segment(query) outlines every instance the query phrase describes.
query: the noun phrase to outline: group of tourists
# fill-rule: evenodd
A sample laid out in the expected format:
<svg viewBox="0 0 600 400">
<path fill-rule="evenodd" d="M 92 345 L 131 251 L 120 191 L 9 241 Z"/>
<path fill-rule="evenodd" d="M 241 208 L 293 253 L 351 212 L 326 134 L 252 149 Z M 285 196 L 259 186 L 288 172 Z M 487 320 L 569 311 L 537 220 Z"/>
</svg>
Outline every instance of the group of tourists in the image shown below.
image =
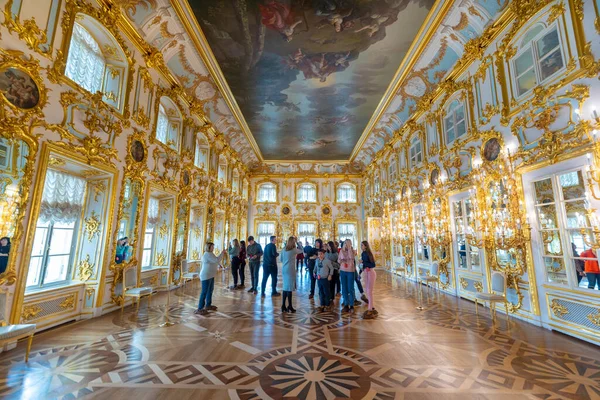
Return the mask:
<svg viewBox="0 0 600 400">
<path fill-rule="evenodd" d="M 297 272 L 302 273 L 304 265 L 310 278 L 310 290 L 309 299 L 314 299 L 317 290 L 319 301 L 318 312 L 333 311 L 336 298 L 341 296 L 342 313 L 354 313 L 354 307 L 363 304 L 355 296 L 355 285 L 358 289 L 363 302 L 367 304 L 367 309 L 363 314 L 363 319 L 373 319 L 379 314 L 374 307 L 373 291 L 376 277 L 374 256 L 367 241 L 361 242 L 360 258 L 350 239 L 338 242 L 328 241 L 325 245 L 322 239 L 317 239 L 312 247 L 307 241 L 305 246 L 293 236 L 289 238 L 279 253 L 276 244 L 276 236 L 270 236 L 270 242 L 264 248 L 250 235 L 247 246 L 245 241 L 232 240 L 231 245 L 218 256 L 214 254 L 214 244 L 209 242 L 205 246 L 200 275 L 202 287 L 198 308 L 195 313 L 205 315 L 210 311 L 216 311 L 217 307 L 212 304 L 215 277 L 226 256 L 230 257 L 233 280 L 232 290 L 245 290 L 245 267 L 248 260 L 251 280 L 251 286 L 247 292 L 257 295 L 259 288 L 259 272 L 262 258 L 263 277 L 260 286 L 261 298 L 265 297 L 268 280 L 271 279 L 271 297 L 282 297 L 281 313 L 296 313 L 293 304 L 293 293 L 296 289 Z M 282 265 L 282 293 L 277 291 L 278 275 L 278 257 Z"/>
</svg>

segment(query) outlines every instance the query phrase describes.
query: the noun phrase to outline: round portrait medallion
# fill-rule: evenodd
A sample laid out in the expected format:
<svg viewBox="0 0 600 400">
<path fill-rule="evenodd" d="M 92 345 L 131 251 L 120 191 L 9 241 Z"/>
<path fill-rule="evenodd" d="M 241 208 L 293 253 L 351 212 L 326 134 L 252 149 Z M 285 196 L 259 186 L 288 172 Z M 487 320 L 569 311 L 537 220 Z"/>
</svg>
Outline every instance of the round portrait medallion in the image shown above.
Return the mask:
<svg viewBox="0 0 600 400">
<path fill-rule="evenodd" d="M 282 207 L 282 214 L 285 215 L 289 215 L 291 211 L 290 207 L 286 206 Z"/>
<path fill-rule="evenodd" d="M 490 162 L 495 161 L 498 157 L 501 151 L 501 144 L 497 138 L 492 138 L 487 141 L 484 146 L 483 150 L 483 154 L 482 154 L 484 159 Z"/>
<path fill-rule="evenodd" d="M 190 184 L 190 174 L 188 170 L 184 170 L 183 173 L 182 177 L 183 183 L 186 187 L 187 186 Z"/>
<path fill-rule="evenodd" d="M 37 106 L 40 101 L 40 93 L 37 85 L 33 79 L 26 72 L 16 68 L 9 67 L 0 70 L 0 92 L 8 102 L 17 107 L 23 109 L 31 109 Z"/>
<path fill-rule="evenodd" d="M 440 171 L 437 168 L 433 170 L 430 175 L 430 184 L 433 186 L 437 185 L 437 184 L 439 180 Z"/>
<path fill-rule="evenodd" d="M 325 215 L 329 215 L 331 213 L 331 209 L 327 206 L 326 206 L 322 208 L 322 213 Z"/>
<path fill-rule="evenodd" d="M 143 162 L 145 158 L 145 148 L 142 142 L 138 140 L 134 140 L 131 144 L 130 149 L 130 154 L 134 161 L 139 162 Z"/>
</svg>

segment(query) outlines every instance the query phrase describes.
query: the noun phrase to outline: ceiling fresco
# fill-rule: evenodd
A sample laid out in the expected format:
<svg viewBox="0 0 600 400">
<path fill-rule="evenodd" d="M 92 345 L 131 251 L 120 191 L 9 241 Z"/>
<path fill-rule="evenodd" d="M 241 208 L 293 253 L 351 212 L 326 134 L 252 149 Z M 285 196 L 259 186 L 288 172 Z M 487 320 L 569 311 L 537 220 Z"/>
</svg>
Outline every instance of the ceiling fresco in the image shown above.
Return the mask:
<svg viewBox="0 0 600 400">
<path fill-rule="evenodd" d="M 191 0 L 189 4 L 197 19 L 245 119 L 265 159 L 278 160 L 348 160 L 351 154 L 433 4 L 432 0 Z"/>
</svg>

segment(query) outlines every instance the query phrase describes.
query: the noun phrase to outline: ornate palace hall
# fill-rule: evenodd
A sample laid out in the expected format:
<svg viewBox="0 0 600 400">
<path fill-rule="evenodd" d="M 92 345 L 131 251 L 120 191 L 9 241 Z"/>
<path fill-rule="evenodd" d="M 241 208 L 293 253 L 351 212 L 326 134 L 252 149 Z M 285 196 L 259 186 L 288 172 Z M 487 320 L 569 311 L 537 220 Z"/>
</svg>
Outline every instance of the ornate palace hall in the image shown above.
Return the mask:
<svg viewBox="0 0 600 400">
<path fill-rule="evenodd" d="M 95 319 L 61 326 L 37 335 L 28 364 L 23 363 L 24 346 L 0 356 L 0 397 L 32 399 L 155 399 L 275 399 L 284 398 L 317 399 L 349 398 L 354 399 L 598 399 L 600 395 L 600 349 L 596 346 L 513 319 L 499 315 L 494 324 L 487 310 L 481 308 L 477 316 L 473 303 L 443 294 L 437 295 L 424 289 L 423 310 L 418 310 L 417 285 L 386 273 L 380 273 L 375 290 L 379 319 L 367 321 L 359 318 L 360 306 L 354 316 L 342 317 L 337 306 L 333 312 L 316 312 L 313 301 L 308 301 L 308 275 L 299 273 L 295 315 L 279 313 L 280 298 L 262 298 L 246 292 L 227 290 L 223 275 L 219 274 L 214 303 L 220 308 L 206 316 L 194 315 L 199 291 L 191 286 L 173 292 L 168 307 L 166 295 L 154 297 L 148 309 L 144 300 L 137 315 L 134 306 Z M 160 327 L 168 321 L 174 325 Z"/>
<path fill-rule="evenodd" d="M 600 0 L 0 0 L 0 398 L 33 400 L 85 398 L 115 400 L 259 399 L 600 400 Z M 336 289 L 344 294 L 331 306 L 318 292 Z M 275 276 L 279 267 L 279 286 L 264 290 L 257 280 Z M 295 271 L 304 262 L 309 271 Z"/>
</svg>

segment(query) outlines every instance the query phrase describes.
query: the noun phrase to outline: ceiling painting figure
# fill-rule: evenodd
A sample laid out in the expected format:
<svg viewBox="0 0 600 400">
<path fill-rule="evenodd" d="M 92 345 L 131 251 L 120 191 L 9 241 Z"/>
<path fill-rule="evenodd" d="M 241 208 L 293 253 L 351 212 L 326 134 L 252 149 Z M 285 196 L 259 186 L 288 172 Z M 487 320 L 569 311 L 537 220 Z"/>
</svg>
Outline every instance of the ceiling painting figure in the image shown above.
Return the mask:
<svg viewBox="0 0 600 400">
<path fill-rule="evenodd" d="M 348 159 L 435 0 L 190 0 L 190 4 L 256 141 L 265 159 L 280 160 L 343 160 Z"/>
</svg>

